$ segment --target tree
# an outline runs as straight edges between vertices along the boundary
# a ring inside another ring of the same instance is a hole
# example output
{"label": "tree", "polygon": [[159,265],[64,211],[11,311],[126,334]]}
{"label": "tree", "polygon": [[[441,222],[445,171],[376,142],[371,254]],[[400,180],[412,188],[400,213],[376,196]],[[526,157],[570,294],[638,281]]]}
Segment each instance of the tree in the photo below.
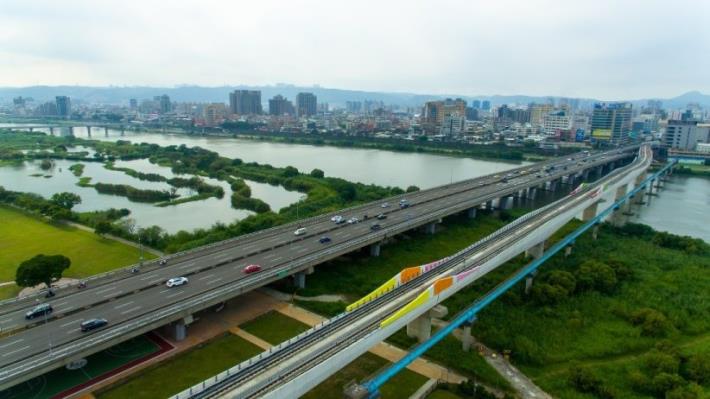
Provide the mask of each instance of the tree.
{"label": "tree", "polygon": [[610,293],[614,290],[617,284],[617,280],[616,275],[613,269],[604,263],[593,260],[588,260],[581,264],[575,275],[578,289],[583,290],[591,290],[593,289],[601,292]]}
{"label": "tree", "polygon": [[94,229],[95,233],[101,236],[107,234],[111,231],[112,227],[111,223],[109,221],[105,220],[100,220],[96,225]]}
{"label": "tree", "polygon": [[292,166],[288,166],[284,168],[283,175],[286,177],[293,177],[298,175],[299,173],[298,169]]}
{"label": "tree", "polygon": [[46,159],[43,159],[40,165],[41,169],[46,170],[48,170],[52,168],[53,164],[50,160]]}
{"label": "tree", "polygon": [[700,384],[705,384],[710,382],[710,353],[698,353],[689,357],[686,368],[687,376],[692,380]]}
{"label": "tree", "polygon": [[70,210],[76,205],[81,203],[82,201],[80,196],[76,194],[68,192],[62,192],[60,193],[56,193],[51,197],[50,201],[59,206],[66,209]]}
{"label": "tree", "polygon": [[324,176],[324,171],[321,170],[316,168],[317,169],[313,169],[310,173],[310,176],[316,178],[323,178]]}
{"label": "tree", "polygon": [[407,187],[406,190],[407,193],[416,192],[420,190],[421,189],[417,186],[415,185],[411,185]]}
{"label": "tree", "polygon": [[21,263],[17,270],[15,280],[18,286],[25,287],[32,287],[42,283],[46,284],[47,287],[50,288],[51,282],[60,279],[64,270],[68,269],[71,263],[70,259],[62,255],[47,255],[39,254],[32,258]]}

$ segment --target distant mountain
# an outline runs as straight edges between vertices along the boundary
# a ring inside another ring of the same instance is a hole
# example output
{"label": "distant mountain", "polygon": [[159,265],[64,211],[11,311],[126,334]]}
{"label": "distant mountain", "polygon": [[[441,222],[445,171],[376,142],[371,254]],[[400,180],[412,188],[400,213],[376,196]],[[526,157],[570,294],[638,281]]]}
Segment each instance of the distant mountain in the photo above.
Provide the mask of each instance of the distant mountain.
{"label": "distant mountain", "polygon": [[[293,101],[298,92],[312,92],[318,97],[318,101],[335,105],[344,106],[346,101],[381,101],[387,104],[397,104],[401,106],[421,106],[425,101],[461,97],[470,102],[475,99],[491,101],[493,106],[504,104],[517,104],[522,105],[534,102],[546,102],[549,98],[558,101],[562,97],[554,96],[496,95],[490,96],[440,95],[391,92],[376,92],[340,89],[317,87],[302,87],[286,84],[279,84],[267,86],[236,86],[204,87],[187,85],[167,88],[135,86],[121,87],[114,86],[104,87],[76,86],[34,86],[18,88],[0,88],[0,103],[8,103],[16,96],[31,97],[39,102],[53,100],[56,95],[67,95],[77,102],[112,104],[128,104],[130,98],[141,100],[164,94],[168,94],[173,101],[186,102],[228,102],[228,93],[236,89],[262,90],[262,101],[265,105],[270,97],[280,94]],[[697,103],[710,108],[710,96],[696,91],[692,91],[673,98],[661,99],[665,108],[684,108],[689,103]],[[579,100],[580,106],[587,106],[598,100],[587,98]],[[637,107],[646,104],[647,99],[630,100]]]}

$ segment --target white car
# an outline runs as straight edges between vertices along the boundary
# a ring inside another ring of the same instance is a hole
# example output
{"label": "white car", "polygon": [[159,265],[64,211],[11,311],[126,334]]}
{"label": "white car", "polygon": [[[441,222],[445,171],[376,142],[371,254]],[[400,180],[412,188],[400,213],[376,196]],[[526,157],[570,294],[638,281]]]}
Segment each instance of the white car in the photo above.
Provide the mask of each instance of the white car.
{"label": "white car", "polygon": [[337,221],[342,219],[343,217],[340,215],[335,215],[329,219],[333,222],[337,222]]}
{"label": "white car", "polygon": [[386,203],[381,204],[381,208],[387,208],[389,207],[389,203],[388,202],[384,202]]}
{"label": "white car", "polygon": [[349,224],[355,224],[359,222],[359,219],[357,217],[353,217],[351,218],[346,222]]}
{"label": "white car", "polygon": [[186,277],[176,277],[170,279],[166,281],[166,286],[169,288],[183,285],[188,283],[188,278]]}
{"label": "white car", "polygon": [[295,230],[294,235],[299,236],[305,234],[306,234],[307,230],[305,227],[302,227]]}

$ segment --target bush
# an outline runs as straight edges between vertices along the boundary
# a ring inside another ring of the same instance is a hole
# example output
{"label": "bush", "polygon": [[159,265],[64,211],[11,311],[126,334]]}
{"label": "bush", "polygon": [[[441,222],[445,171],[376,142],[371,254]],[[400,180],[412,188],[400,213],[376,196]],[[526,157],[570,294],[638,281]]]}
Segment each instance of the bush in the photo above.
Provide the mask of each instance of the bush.
{"label": "bush", "polygon": [[656,375],[651,379],[650,383],[650,387],[653,392],[657,395],[661,397],[665,396],[667,392],[683,386],[687,383],[680,375],[662,372]]}
{"label": "bush", "polygon": [[644,365],[649,371],[649,375],[656,375],[660,373],[664,373],[677,374],[680,366],[680,359],[677,358],[670,354],[664,353],[657,350],[652,350],[645,356],[643,361]]}
{"label": "bush", "polygon": [[651,308],[642,308],[631,314],[630,322],[635,326],[640,326],[642,335],[647,336],[664,336],[672,329],[672,324],[668,320],[663,313]]}
{"label": "bush", "polygon": [[570,367],[568,378],[568,383],[578,391],[580,392],[593,394],[595,396],[604,399],[612,399],[616,396],[609,388],[605,386],[601,380],[595,375],[591,369],[587,368],[583,368],[576,366]]}
{"label": "bush", "polygon": [[685,368],[688,378],[700,384],[705,384],[710,383],[710,353],[698,353],[689,357]]}
{"label": "bush", "polygon": [[575,274],[578,290],[582,291],[589,290],[596,290],[605,293],[612,293],[616,287],[618,281],[616,277],[616,274],[612,268],[606,264],[595,260],[588,260],[581,264]]}
{"label": "bush", "polygon": [[323,171],[319,169],[315,168],[317,169],[313,169],[310,173],[310,176],[316,178],[323,178],[325,175]]}

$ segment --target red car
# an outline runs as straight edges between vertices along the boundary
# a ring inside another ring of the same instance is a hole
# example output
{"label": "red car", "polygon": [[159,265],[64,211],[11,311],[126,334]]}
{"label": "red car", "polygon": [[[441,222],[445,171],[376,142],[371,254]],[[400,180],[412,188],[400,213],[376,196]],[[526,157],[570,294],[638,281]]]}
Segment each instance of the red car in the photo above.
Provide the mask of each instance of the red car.
{"label": "red car", "polygon": [[261,270],[261,266],[256,264],[252,264],[247,266],[243,269],[244,273],[248,273],[246,274],[257,272]]}

